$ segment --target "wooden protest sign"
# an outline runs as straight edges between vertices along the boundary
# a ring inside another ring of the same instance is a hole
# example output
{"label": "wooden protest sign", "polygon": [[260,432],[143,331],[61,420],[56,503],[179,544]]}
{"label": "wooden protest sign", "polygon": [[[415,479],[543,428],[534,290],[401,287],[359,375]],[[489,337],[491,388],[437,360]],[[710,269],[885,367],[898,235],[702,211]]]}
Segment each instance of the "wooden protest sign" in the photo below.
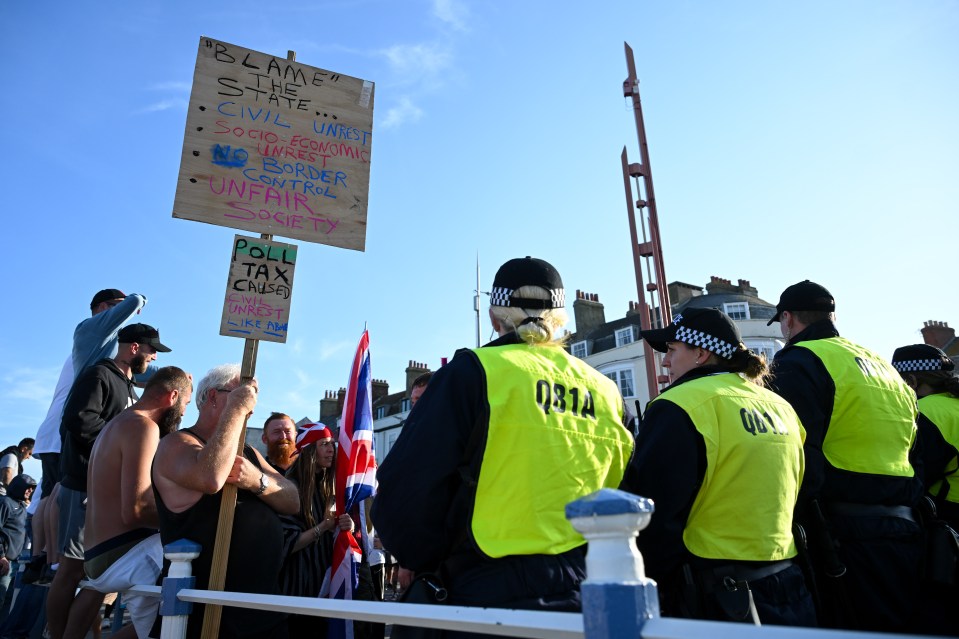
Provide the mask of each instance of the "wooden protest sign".
{"label": "wooden protest sign", "polygon": [[374,83],[204,37],[200,38],[173,211],[174,217],[363,251],[365,247],[374,93]]}
{"label": "wooden protest sign", "polygon": [[295,245],[235,235],[220,329],[220,335],[286,343],[297,249]]}

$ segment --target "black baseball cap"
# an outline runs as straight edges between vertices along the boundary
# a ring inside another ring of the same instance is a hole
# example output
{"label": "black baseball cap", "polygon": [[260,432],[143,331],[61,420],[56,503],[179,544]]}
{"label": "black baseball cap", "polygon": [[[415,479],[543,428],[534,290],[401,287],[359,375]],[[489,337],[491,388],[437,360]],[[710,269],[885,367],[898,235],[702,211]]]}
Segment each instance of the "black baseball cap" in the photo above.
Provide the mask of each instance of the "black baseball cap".
{"label": "black baseball cap", "polygon": [[937,347],[926,344],[917,344],[896,348],[892,358],[892,366],[901,373],[933,371],[951,371],[955,370],[955,364],[947,354]]}
{"label": "black baseball cap", "polygon": [[831,312],[835,311],[835,302],[831,293],[824,287],[808,279],[788,287],[784,290],[776,307],[777,311],[774,317],[767,322],[767,326],[779,321],[782,311],[824,311]]}
{"label": "black baseball cap", "polygon": [[91,310],[95,308],[102,303],[108,301],[125,298],[126,296],[123,292],[117,289],[104,289],[95,294],[91,302]]}
{"label": "black baseball cap", "polygon": [[157,329],[149,325],[141,323],[126,325],[118,332],[118,342],[125,343],[138,343],[150,345],[158,352],[171,352],[171,349],[161,343],[159,333]]}
{"label": "black baseball cap", "polygon": [[[546,261],[528,256],[510,260],[501,266],[495,275],[489,301],[493,306],[514,307],[530,309],[546,309],[563,308],[565,304],[565,297],[562,279],[556,269]],[[535,299],[514,297],[513,293],[518,289],[525,286],[537,286],[547,291],[550,295],[550,299]]]}
{"label": "black baseball cap", "polygon": [[725,359],[730,359],[736,351],[745,349],[739,329],[730,317],[717,309],[707,308],[688,308],[673,318],[672,324],[664,328],[641,331],[642,336],[652,348],[660,352],[667,352],[667,343],[672,342],[681,342],[694,346],[701,347]]}

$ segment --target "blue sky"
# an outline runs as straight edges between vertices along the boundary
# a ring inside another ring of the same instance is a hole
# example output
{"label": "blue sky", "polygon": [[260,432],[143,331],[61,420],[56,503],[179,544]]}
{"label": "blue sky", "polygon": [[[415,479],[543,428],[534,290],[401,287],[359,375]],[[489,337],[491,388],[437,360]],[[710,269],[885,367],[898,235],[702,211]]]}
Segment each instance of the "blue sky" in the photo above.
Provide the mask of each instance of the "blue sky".
{"label": "blue sky", "polygon": [[632,112],[620,89],[627,74],[622,44],[629,41],[636,54],[669,279],[704,285],[711,276],[748,280],[772,303],[785,286],[808,277],[827,286],[837,298],[840,331],[888,356],[897,345],[918,342],[923,320],[942,320],[959,327],[959,302],[954,290],[959,134],[959,5],[950,0],[809,2],[605,2],[601,3],[413,1],[233,2],[4,3],[0,8],[0,50],[11,74],[0,98],[7,273],[18,281],[0,324],[0,445],[33,435],[44,415],[75,324],[87,315],[92,293],[107,286],[145,294],[150,300],[140,320],[157,326],[173,352],[158,359],[201,375],[213,365],[241,359],[243,341],[217,335],[234,230],[171,217],[196,49],[201,35],[283,57],[292,48],[301,63],[373,81],[376,93],[366,248],[364,253],[300,242],[287,345],[261,343],[257,370],[262,389],[254,426],[274,410],[315,418],[323,392],[345,385],[353,351],[365,321],[371,330],[373,373],[399,391],[409,359],[432,365],[476,340],[472,298],[478,253],[484,291],[501,262],[522,255],[542,256],[558,267],[567,287],[598,294],[610,318],[621,316],[636,297],[620,168],[622,146],[639,161]]}

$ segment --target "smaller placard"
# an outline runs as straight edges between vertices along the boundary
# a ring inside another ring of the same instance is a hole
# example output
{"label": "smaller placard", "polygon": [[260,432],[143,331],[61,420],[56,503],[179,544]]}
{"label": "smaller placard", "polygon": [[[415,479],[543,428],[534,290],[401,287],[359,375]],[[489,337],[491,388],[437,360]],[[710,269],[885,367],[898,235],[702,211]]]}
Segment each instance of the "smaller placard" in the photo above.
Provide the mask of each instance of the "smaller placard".
{"label": "smaller placard", "polygon": [[234,240],[220,330],[220,335],[285,343],[287,336],[297,250],[295,245],[236,235]]}

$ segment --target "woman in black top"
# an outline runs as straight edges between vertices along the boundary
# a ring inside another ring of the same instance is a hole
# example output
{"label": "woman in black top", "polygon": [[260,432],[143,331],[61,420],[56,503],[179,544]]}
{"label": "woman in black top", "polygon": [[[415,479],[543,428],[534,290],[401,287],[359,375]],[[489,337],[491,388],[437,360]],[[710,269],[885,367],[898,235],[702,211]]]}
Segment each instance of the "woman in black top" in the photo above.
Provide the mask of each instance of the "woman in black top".
{"label": "woman in black top", "polygon": [[[296,515],[281,516],[284,539],[284,562],[280,575],[280,590],[285,595],[311,597],[319,596],[332,560],[333,532],[337,526],[344,530],[353,530],[353,521],[347,513],[335,518],[334,479],[335,448],[331,431],[321,424],[314,424],[301,431],[297,438],[296,447],[298,455],[285,476],[298,485],[301,509]],[[326,618],[291,614],[289,621],[290,637],[326,637]]]}

